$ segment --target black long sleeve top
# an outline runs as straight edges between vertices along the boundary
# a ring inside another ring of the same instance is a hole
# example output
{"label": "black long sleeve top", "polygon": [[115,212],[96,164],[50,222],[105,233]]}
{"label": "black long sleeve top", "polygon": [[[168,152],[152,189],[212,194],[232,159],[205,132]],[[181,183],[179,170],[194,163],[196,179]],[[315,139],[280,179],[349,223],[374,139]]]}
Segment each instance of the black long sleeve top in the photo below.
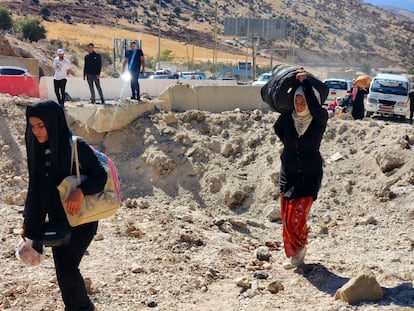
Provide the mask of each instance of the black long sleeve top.
{"label": "black long sleeve top", "polygon": [[102,64],[101,55],[93,51],[93,52],[86,55],[84,61],[84,70],[83,72],[84,76],[88,75],[100,75],[102,67]]}
{"label": "black long sleeve top", "polygon": [[302,84],[308,107],[313,118],[306,132],[300,138],[295,128],[293,118],[291,113],[285,113],[280,115],[274,126],[275,133],[280,139],[284,146],[281,156],[280,185],[280,189],[286,198],[294,198],[311,196],[316,200],[323,174],[322,167],[323,162],[319,151],[322,138],[327,124],[328,116],[327,112],[319,103],[314,93],[310,82],[306,79]]}

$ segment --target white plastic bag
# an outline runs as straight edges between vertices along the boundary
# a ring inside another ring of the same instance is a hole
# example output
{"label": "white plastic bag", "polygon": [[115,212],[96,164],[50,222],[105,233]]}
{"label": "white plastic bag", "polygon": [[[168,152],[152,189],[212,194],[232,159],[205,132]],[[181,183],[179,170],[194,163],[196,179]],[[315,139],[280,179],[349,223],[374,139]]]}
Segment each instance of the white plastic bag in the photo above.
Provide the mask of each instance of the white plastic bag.
{"label": "white plastic bag", "polygon": [[23,238],[21,236],[16,250],[16,257],[20,260],[29,265],[35,266],[39,265],[44,261],[45,255],[45,249],[42,245],[42,252],[41,254],[35,250],[32,246],[33,241],[27,237]]}

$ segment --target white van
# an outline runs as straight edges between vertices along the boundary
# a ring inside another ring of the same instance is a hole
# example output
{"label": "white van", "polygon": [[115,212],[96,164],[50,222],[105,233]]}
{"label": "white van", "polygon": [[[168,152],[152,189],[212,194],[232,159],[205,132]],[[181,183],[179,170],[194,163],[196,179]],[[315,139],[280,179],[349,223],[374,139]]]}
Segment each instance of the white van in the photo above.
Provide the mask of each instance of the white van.
{"label": "white van", "polygon": [[384,116],[397,116],[405,118],[409,110],[409,106],[407,105],[407,101],[409,90],[409,79],[401,75],[389,74],[378,74],[371,82],[366,104],[365,107],[367,117],[368,117],[374,114],[378,114]]}

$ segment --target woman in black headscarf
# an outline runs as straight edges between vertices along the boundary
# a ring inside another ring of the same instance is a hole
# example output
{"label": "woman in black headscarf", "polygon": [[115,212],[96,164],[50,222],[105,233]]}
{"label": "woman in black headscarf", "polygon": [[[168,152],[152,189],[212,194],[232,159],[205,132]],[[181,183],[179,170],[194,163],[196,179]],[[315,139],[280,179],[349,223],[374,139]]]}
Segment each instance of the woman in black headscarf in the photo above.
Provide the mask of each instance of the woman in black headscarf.
{"label": "woman in black headscarf", "polygon": [[[24,212],[24,222],[22,235],[33,240],[36,246],[46,218],[51,222],[57,222],[67,226],[66,215],[57,188],[60,182],[67,176],[75,173],[70,171],[71,165],[71,132],[68,127],[63,108],[53,101],[42,101],[26,107],[26,119],[27,123],[25,136],[29,176],[29,187]],[[85,310],[89,311],[95,309],[87,294],[85,284],[78,267],[85,252],[97,231],[98,221],[71,228],[71,239],[69,244],[52,248],[57,278],[66,310]],[[78,152],[81,169],[81,174],[87,175],[87,179],[80,184],[77,189],[72,192],[66,202],[69,213],[74,215],[79,213],[85,195],[97,193],[103,190],[107,177],[106,173],[93,151],[84,141],[78,139]]]}
{"label": "woman in black headscarf", "polygon": [[354,83],[351,96],[351,103],[352,109],[351,114],[355,120],[362,119],[363,119],[365,114],[364,101],[364,96],[370,92],[366,89],[362,88],[358,86]]}
{"label": "woman in black headscarf", "polygon": [[306,224],[306,219],[313,201],[316,200],[321,183],[323,173],[322,168],[322,158],[319,151],[321,141],[327,124],[328,116],[327,112],[321,105],[307,77],[305,72],[299,72],[296,77],[301,84],[294,93],[294,108],[292,112],[281,114],[274,126],[275,132],[280,139],[284,146],[281,156],[280,181],[281,216],[283,224],[283,237],[285,253],[288,259],[282,266],[287,269],[293,268],[302,264],[305,256],[308,233],[309,229]]}

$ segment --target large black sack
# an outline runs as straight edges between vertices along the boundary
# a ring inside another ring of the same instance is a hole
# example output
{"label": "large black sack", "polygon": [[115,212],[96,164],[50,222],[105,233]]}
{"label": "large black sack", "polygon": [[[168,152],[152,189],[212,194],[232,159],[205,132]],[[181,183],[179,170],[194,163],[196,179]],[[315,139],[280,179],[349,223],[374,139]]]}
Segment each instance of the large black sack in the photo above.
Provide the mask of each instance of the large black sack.
{"label": "large black sack", "polygon": [[[296,79],[296,75],[299,69],[303,70],[302,68],[280,65],[278,65],[273,68],[271,79],[262,87],[261,92],[262,99],[274,110],[281,113],[291,112],[294,108],[294,96],[296,89],[300,86],[300,82]],[[312,86],[319,92],[321,101],[322,105],[328,96],[329,88],[321,81],[308,72],[307,72],[307,77]]]}

